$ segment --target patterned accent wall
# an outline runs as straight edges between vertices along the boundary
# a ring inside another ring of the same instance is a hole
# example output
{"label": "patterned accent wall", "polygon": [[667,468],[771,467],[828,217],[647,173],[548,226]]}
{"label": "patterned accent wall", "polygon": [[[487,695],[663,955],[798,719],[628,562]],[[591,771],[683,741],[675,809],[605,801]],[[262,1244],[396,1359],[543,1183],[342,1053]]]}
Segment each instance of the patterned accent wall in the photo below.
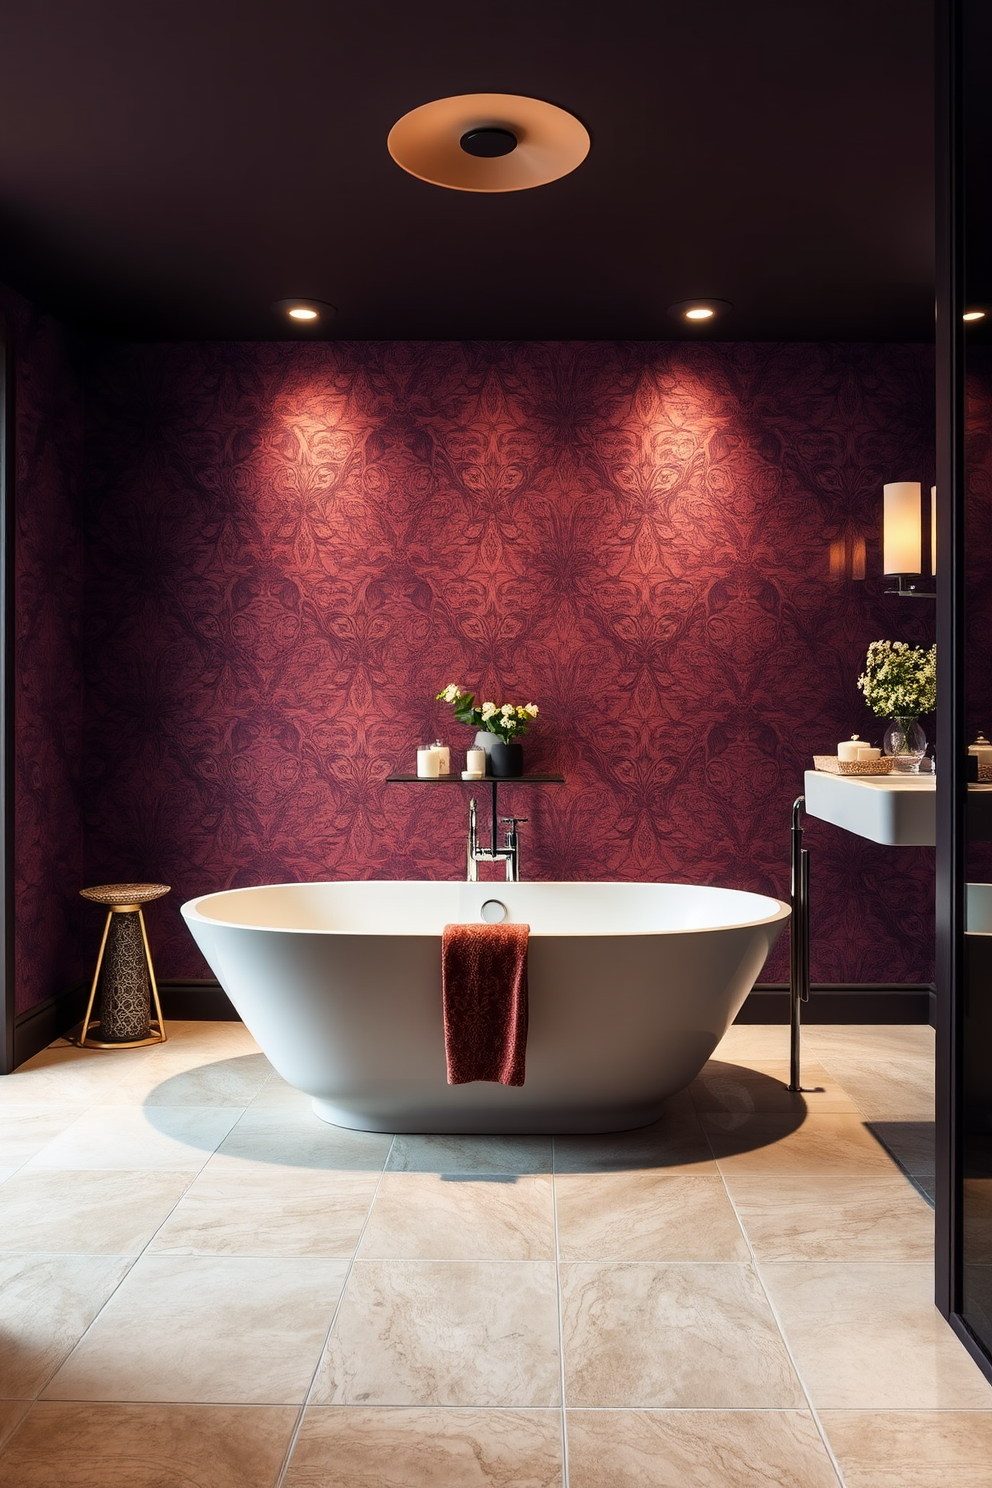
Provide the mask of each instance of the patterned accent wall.
{"label": "patterned accent wall", "polygon": [[40,315],[13,292],[0,287],[0,315],[14,347],[14,512],[15,696],[14,835],[16,1011],[21,1013],[74,985],[85,972],[81,948],[82,822],[78,790],[82,742],[83,691],[80,646],[83,556],[79,504],[83,451],[83,403],[67,340],[55,321]]}
{"label": "patterned accent wall", "polygon": [[[175,889],[148,917],[162,976],[206,974],[176,910],[183,898],[227,886],[302,879],[460,877],[464,872],[467,791],[384,784],[389,771],[413,769],[416,744],[440,733],[460,754],[472,738],[432,696],[450,681],[542,708],[526,746],[528,768],[564,772],[564,787],[506,789],[502,806],[529,818],[521,833],[525,877],[694,881],[787,894],[790,809],[812,756],[852,732],[879,734],[854,685],[869,640],[880,636],[930,643],[933,605],[885,597],[878,573],[882,481],[932,477],[932,352],[915,346],[640,343],[378,343],[150,346],[105,352],[91,368],[89,418],[87,869],[90,880],[158,879]],[[932,976],[932,851],[882,849],[813,821],[813,977],[831,981],[919,981]],[[864,543],[869,579],[859,583],[844,566]],[[784,976],[784,949],[765,974]]]}

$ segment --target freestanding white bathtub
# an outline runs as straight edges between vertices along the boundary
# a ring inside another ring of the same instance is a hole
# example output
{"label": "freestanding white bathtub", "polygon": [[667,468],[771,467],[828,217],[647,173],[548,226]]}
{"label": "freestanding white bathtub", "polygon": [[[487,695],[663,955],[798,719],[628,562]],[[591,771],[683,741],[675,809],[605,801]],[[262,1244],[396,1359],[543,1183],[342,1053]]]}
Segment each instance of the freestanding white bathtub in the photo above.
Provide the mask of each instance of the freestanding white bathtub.
{"label": "freestanding white bathtub", "polygon": [[[316,1115],[341,1127],[396,1132],[538,1133],[611,1131],[643,1125],[660,1116],[666,1098],[693,1080],[740,1009],[791,910],[781,901],[742,891],[671,884],[530,882],[494,883],[361,881],[265,886],[215,893],[186,903],[182,912],[197,943],[236,1009],[281,1077],[312,1097]],[[441,987],[441,932],[447,922],[479,921],[486,900],[503,904],[507,920],[529,923],[529,1025],[524,1086],[446,1083]]]}

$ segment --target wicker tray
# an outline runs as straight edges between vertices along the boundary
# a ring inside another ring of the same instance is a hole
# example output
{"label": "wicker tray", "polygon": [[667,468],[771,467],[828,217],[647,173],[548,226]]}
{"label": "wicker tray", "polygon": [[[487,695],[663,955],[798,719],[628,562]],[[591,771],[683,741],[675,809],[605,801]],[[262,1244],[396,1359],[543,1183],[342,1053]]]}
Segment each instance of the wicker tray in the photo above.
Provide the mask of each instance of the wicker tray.
{"label": "wicker tray", "polygon": [[817,771],[847,776],[876,776],[887,775],[891,772],[892,764],[891,757],[882,757],[876,760],[859,760],[851,761],[841,760],[834,756],[814,756],[814,765]]}

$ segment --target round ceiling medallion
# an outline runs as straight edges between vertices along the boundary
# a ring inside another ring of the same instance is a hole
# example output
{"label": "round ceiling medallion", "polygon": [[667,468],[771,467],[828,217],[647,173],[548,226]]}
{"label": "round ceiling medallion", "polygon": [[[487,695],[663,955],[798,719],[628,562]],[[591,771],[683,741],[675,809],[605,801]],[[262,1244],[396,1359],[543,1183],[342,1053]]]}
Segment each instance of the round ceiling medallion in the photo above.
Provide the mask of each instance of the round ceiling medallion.
{"label": "round ceiling medallion", "polygon": [[584,161],[591,145],[588,131],[572,114],[542,100],[510,94],[486,93],[453,96],[422,105],[401,117],[389,132],[387,145],[392,158],[407,172],[426,182],[458,190],[481,192],[509,192],[543,185],[569,173]]}

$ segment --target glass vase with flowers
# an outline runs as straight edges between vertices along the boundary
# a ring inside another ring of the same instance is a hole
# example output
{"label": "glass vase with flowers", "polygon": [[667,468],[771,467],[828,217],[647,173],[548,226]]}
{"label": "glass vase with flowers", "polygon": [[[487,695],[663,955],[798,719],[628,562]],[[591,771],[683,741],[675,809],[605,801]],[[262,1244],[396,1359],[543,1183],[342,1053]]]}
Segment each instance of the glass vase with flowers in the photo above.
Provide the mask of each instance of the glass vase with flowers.
{"label": "glass vase with flowers", "polygon": [[914,647],[905,642],[878,640],[869,645],[864,672],[858,679],[858,685],[875,715],[891,719],[883,737],[884,753],[892,758],[892,770],[903,773],[917,773],[927,746],[927,739],[919,721],[920,715],[932,713],[936,706],[936,647]]}

